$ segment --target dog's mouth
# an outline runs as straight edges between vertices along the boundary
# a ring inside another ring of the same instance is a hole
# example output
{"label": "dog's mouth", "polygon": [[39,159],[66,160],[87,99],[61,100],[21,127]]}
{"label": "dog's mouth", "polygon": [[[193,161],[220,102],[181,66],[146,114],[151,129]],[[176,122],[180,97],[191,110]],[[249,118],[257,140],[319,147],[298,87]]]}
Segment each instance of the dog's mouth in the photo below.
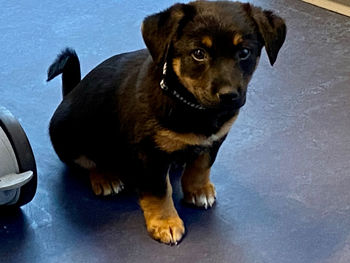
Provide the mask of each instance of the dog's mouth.
{"label": "dog's mouth", "polygon": [[203,101],[202,103],[203,107],[217,111],[217,110],[222,111],[231,111],[238,110],[245,105],[246,101],[246,92],[244,92],[238,95],[230,94],[228,94],[223,95],[216,97],[215,95],[215,99],[211,100],[211,98],[204,98],[198,101]]}

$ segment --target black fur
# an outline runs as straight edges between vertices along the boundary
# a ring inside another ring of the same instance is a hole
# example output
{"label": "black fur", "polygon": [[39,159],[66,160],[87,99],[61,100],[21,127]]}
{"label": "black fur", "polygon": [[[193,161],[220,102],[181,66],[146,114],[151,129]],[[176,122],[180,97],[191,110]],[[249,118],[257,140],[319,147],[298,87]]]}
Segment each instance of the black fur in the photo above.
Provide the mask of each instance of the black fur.
{"label": "black fur", "polygon": [[[190,166],[198,161],[203,163],[198,170],[205,169],[208,177],[210,167],[214,163],[218,150],[225,139],[228,131],[245,100],[248,84],[256,67],[263,45],[267,50],[271,64],[274,63],[285,38],[286,29],[282,19],[272,14],[250,5],[226,1],[199,1],[186,4],[177,4],[166,10],[148,17],[144,20],[142,32],[147,49],[140,50],[111,57],[96,67],[81,80],[79,61],[75,52],[71,49],[65,49],[48,69],[48,81],[62,73],[63,93],[64,97],[50,121],[50,137],[55,150],[62,161],[72,165],[82,155],[95,163],[98,171],[116,174],[124,183],[134,186],[143,194],[161,197],[167,193],[167,172],[171,163],[175,162],[186,163]],[[206,110],[200,110],[190,107],[161,89],[160,82],[164,77],[162,70],[165,61],[168,67],[165,78],[169,88],[175,89],[189,100],[200,104]],[[192,56],[197,49],[202,50],[206,56],[202,60]],[[239,52],[249,48],[250,56],[244,60],[239,57]],[[224,96],[238,95],[229,103],[224,100]],[[236,44],[235,35],[242,39]]]}
{"label": "black fur", "polygon": [[[193,156],[199,155],[198,148],[205,152],[210,152],[213,160],[219,147],[209,146],[188,147],[170,154],[161,150],[154,140],[158,129],[167,129],[181,134],[190,133],[208,137],[218,132],[225,123],[239,112],[237,107],[230,108],[210,105],[203,112],[192,109],[164,93],[158,85],[162,76],[162,61],[168,61],[169,67],[167,78],[169,86],[181,89],[192,99],[200,101],[197,94],[190,93],[183,85],[171,66],[173,58],[182,58],[181,72],[192,78],[201,78],[201,71],[206,71],[207,66],[213,68],[215,72],[222,69],[232,75],[222,81],[219,75],[211,81],[215,86],[211,92],[217,93],[223,85],[227,83],[240,91],[245,100],[246,86],[254,70],[263,45],[268,46],[272,63],[284,39],[285,26],[280,18],[254,7],[224,1],[215,3],[206,1],[189,4],[178,4],[160,13],[146,18],[143,24],[143,36],[148,49],[114,56],[98,66],[81,81],[79,61],[74,50],[67,48],[61,53],[50,67],[48,73],[48,81],[62,72],[64,99],[56,111],[50,123],[50,136],[55,149],[62,161],[71,164],[79,156],[83,155],[94,161],[100,170],[118,170],[124,181],[129,181],[144,191],[156,192],[158,181],[165,182],[166,167],[175,159],[182,160],[193,150]],[[189,52],[191,46],[200,45],[201,38],[207,35],[214,39],[214,45],[206,51],[217,62],[209,65],[195,63]],[[249,60],[236,63],[239,46],[233,47],[232,38],[236,32],[241,32],[245,37],[252,54]],[[242,76],[243,86],[237,82]],[[273,41],[273,36],[279,40]],[[159,187],[158,192],[164,192]]]}
{"label": "black fur", "polygon": [[80,63],[77,55],[75,51],[70,48],[66,48],[59,54],[53,64],[49,67],[48,72],[48,76],[47,81],[51,80],[60,74],[62,74],[62,91],[64,97],[80,82],[81,78],[80,67]]}

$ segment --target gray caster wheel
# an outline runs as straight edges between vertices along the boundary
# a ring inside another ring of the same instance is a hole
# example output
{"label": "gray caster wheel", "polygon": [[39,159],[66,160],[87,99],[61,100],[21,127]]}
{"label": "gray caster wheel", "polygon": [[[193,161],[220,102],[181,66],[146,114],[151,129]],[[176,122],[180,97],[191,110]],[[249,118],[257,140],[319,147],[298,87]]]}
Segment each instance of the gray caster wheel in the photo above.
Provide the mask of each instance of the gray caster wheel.
{"label": "gray caster wheel", "polygon": [[9,111],[2,107],[0,107],[0,208],[8,208],[19,207],[31,201],[36,193],[37,183],[37,173],[35,159],[30,144],[24,131],[19,123],[13,115]]}

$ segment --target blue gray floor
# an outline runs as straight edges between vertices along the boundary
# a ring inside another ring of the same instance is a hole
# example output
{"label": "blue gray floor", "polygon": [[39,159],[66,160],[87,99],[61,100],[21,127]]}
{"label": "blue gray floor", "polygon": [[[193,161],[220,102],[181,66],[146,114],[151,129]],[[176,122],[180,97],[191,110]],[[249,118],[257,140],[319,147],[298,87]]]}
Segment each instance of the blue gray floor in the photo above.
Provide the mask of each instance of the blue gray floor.
{"label": "blue gray floor", "polygon": [[287,40],[274,67],[269,66],[265,52],[249,88],[248,101],[221,150],[211,173],[219,195],[215,207],[207,211],[186,207],[181,202],[181,193],[175,177],[175,203],[187,229],[187,235],[180,245],[172,247],[160,244],[148,237],[136,197],[130,192],[114,198],[97,198],[91,193],[86,176],[69,170],[57,158],[50,143],[47,130],[50,117],[61,99],[60,78],[46,84],[46,70],[59,51],[66,46],[75,48],[81,60],[83,76],[106,58],[117,53],[138,49],[144,46],[140,33],[140,25],[143,17],[173,4],[170,0],[157,1],[145,0],[67,1],[10,1],[0,0],[0,104],[8,109],[19,119],[31,142],[38,166],[38,191],[32,202],[25,206],[17,214],[0,214],[0,262],[173,262],[296,263],[350,263],[350,19],[295,0],[250,1],[256,4],[275,11],[287,19],[288,31]]}

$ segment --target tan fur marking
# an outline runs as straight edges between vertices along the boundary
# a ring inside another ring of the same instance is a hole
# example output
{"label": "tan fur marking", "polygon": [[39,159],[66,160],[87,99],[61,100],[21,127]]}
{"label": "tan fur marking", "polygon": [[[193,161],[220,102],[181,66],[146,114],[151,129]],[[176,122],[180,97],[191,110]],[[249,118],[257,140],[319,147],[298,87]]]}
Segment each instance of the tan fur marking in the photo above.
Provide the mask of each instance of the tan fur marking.
{"label": "tan fur marking", "polygon": [[225,94],[231,93],[233,90],[233,88],[229,86],[225,86],[221,88],[220,87],[219,93],[218,91],[217,96],[219,96]]}
{"label": "tan fur marking", "polygon": [[203,135],[199,135],[192,133],[179,133],[166,129],[162,129],[157,132],[154,138],[157,145],[160,149],[165,151],[169,153],[176,151],[181,150],[188,146],[193,145],[209,146],[215,141],[219,140],[228,133],[232,125],[239,115],[237,114],[225,123],[216,134],[214,134],[209,137]]}
{"label": "tan fur marking", "polygon": [[212,40],[209,36],[205,36],[203,37],[201,42],[209,48],[211,48],[213,44]]}
{"label": "tan fur marking", "polygon": [[197,81],[189,77],[184,76],[183,78],[180,78],[180,80],[185,87],[193,94],[195,94],[195,92],[194,87]]}
{"label": "tan fur marking", "polygon": [[181,77],[181,59],[179,58],[174,58],[172,62],[173,68],[174,71],[179,78]]}
{"label": "tan fur marking", "polygon": [[[210,88],[207,81],[203,80],[194,79],[188,76],[185,76],[181,75],[181,72],[178,72],[177,75],[178,76],[180,81],[188,91],[192,93],[198,100],[198,101],[204,105],[207,103],[209,105],[213,103],[213,99],[212,95],[210,91]],[[217,99],[216,103],[220,101]],[[176,63],[175,66],[179,67]],[[175,68],[174,66],[174,70],[175,72]]]}
{"label": "tan fur marking", "polygon": [[195,189],[207,184],[209,181],[210,170],[209,165],[209,158],[210,160],[209,153],[208,155],[207,153],[200,156],[192,163],[191,164],[186,166],[184,173],[182,177],[182,186],[188,191],[192,191]]}
{"label": "tan fur marking", "polygon": [[189,145],[200,145],[205,141],[206,137],[204,136],[198,135],[191,133],[182,134],[171,131],[171,130],[164,129],[158,131],[155,137],[155,141],[159,148],[169,153],[182,149]]}
{"label": "tan fur marking", "polygon": [[167,191],[166,195],[162,198],[147,194],[148,195],[143,195],[140,199],[140,205],[144,213],[147,229],[150,235],[155,239],[167,244],[175,244],[180,241],[185,231],[185,227],[174,206],[172,195],[172,188],[169,179],[169,174],[167,177]]}
{"label": "tan fur marking", "polygon": [[198,157],[193,163],[187,165],[181,180],[184,196],[184,200],[188,203],[193,204],[197,206],[206,208],[210,207],[214,204],[215,200],[216,193],[214,185],[210,181],[210,166],[209,168],[210,161],[210,157],[208,153],[206,153]]}
{"label": "tan fur marking", "polygon": [[172,15],[172,16],[178,20],[183,19],[181,18],[185,15],[184,14],[182,10],[176,10],[170,14]]}
{"label": "tan fur marking", "polygon": [[234,35],[233,40],[233,45],[235,45],[235,46],[243,42],[243,39],[241,34],[238,33]]}

